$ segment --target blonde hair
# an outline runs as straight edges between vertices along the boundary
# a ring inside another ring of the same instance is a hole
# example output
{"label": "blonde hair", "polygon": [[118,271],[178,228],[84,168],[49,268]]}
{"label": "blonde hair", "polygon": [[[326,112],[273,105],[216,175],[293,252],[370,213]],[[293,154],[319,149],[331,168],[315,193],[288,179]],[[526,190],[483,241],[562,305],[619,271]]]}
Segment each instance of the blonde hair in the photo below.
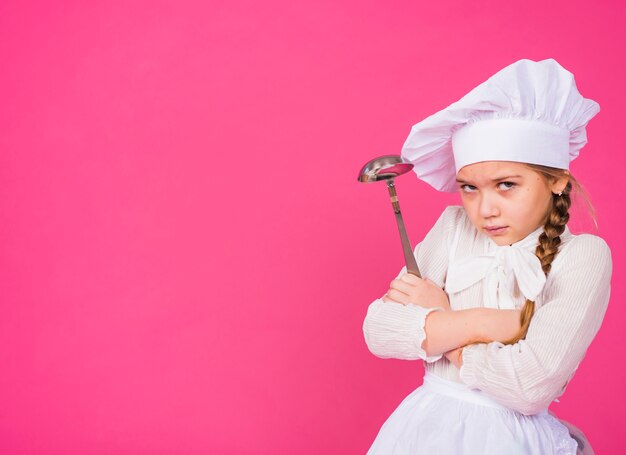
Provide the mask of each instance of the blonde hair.
{"label": "blonde hair", "polygon": [[[535,253],[540,260],[543,271],[547,277],[551,269],[552,262],[558,254],[561,241],[560,236],[564,231],[570,217],[569,210],[572,203],[571,195],[574,188],[574,194],[580,193],[586,203],[594,223],[597,228],[597,222],[595,216],[595,211],[586,192],[578,182],[568,171],[534,164],[524,164],[538,173],[548,182],[564,177],[568,177],[568,182],[561,195],[553,194],[551,207],[544,219],[544,230],[539,237]],[[525,337],[535,310],[535,303],[527,298],[523,306],[520,317],[521,328],[517,335],[503,343],[512,345]]]}

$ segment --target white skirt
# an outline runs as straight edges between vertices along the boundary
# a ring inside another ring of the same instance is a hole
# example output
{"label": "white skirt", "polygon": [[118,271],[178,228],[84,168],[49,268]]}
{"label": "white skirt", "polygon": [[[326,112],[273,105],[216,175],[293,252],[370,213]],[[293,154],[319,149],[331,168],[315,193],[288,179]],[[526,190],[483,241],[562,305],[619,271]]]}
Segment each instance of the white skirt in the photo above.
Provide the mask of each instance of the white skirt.
{"label": "white skirt", "polygon": [[545,455],[576,455],[577,443],[569,434],[568,429],[546,410],[534,415],[527,416],[499,404],[482,392],[470,389],[465,385],[442,378],[427,371],[423,384],[405,398],[383,425],[367,455],[415,455],[426,454],[449,455],[513,455],[522,454]]}

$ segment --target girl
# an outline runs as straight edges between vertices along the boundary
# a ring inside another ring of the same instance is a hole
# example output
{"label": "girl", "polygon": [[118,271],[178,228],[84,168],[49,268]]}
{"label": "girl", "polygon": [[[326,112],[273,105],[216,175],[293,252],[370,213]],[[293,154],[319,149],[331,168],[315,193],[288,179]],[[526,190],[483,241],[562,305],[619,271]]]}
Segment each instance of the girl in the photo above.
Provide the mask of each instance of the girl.
{"label": "girl", "polygon": [[503,69],[455,103],[414,126],[401,152],[406,161],[413,163],[416,175],[440,191],[460,191],[462,206],[447,207],[423,241],[414,250],[423,279],[401,272],[383,298],[371,302],[362,328],[369,351],[382,358],[423,359],[425,364],[424,384],[408,395],[383,425],[368,454],[576,454],[578,445],[560,421],[547,411],[550,403],[562,395],[602,322],[608,304],[612,269],[611,252],[603,239],[590,234],[572,235],[567,226],[572,190],[581,188],[567,169],[586,142],[586,124],[599,110],[598,104],[579,95],[572,75],[552,59],[538,62],[523,59]]}

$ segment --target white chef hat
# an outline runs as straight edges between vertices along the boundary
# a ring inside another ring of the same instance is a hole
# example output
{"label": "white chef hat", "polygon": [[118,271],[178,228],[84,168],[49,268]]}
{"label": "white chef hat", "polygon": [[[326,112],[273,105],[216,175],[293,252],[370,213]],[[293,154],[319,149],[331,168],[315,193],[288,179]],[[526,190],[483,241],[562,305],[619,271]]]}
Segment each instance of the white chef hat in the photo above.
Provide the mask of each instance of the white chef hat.
{"label": "white chef hat", "polygon": [[487,161],[511,161],[543,165],[563,169],[569,169],[569,163],[576,158],[587,141],[585,126],[599,111],[599,105],[595,101],[583,98],[576,87],[573,75],[552,58],[538,62],[522,59],[504,68],[476,87],[458,101],[413,126],[401,152],[403,159],[413,164],[417,176],[440,191],[453,192],[457,190],[456,175],[461,168],[472,163]]}

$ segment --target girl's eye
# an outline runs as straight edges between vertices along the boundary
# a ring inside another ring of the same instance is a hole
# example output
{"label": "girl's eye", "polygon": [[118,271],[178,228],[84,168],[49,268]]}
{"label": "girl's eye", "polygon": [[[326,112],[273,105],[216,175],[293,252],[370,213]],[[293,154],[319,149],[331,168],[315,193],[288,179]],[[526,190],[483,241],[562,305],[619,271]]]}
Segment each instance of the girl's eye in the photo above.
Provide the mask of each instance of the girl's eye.
{"label": "girl's eye", "polygon": [[504,191],[512,189],[516,184],[513,182],[501,182],[497,185],[501,188],[500,189],[506,190]]}
{"label": "girl's eye", "polygon": [[466,192],[471,192],[475,190],[476,188],[473,186],[468,184],[464,184],[460,187],[462,191],[468,193]]}

